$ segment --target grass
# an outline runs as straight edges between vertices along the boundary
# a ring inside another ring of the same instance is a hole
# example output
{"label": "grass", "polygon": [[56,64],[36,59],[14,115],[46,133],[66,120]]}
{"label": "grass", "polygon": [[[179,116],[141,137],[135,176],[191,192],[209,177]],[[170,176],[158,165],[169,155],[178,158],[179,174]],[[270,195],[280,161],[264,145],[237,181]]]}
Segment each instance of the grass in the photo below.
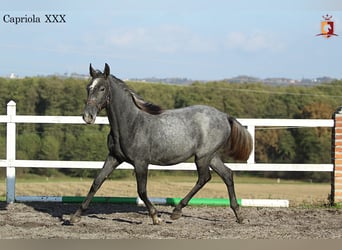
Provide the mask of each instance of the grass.
{"label": "grass", "polygon": [[[76,182],[91,181],[94,179],[92,178],[72,177],[66,176],[49,177],[41,176],[30,174],[26,174],[25,177],[17,177],[16,180],[17,183],[43,183],[48,182],[52,183],[57,182]],[[161,174],[148,176],[148,181],[152,180],[155,181],[171,181],[176,183],[181,182],[196,182],[197,178],[197,174],[195,172],[193,175],[189,174],[182,174],[178,175],[170,174],[166,174]],[[234,182],[237,183],[262,184],[272,184],[277,183],[277,179],[249,176],[234,176]],[[294,180],[285,180],[281,179],[279,184],[306,184],[309,182]],[[223,183],[220,177],[214,173],[212,173],[211,183]],[[133,175],[128,177],[117,179],[110,179],[110,181],[135,181],[135,177]],[[5,183],[5,178],[0,179],[0,183]]]}
{"label": "grass", "polygon": [[[290,202],[290,206],[324,206],[327,202],[327,198],[330,192],[330,183],[322,183],[318,184],[306,182],[289,180],[281,180],[273,179],[244,176],[235,176],[235,188],[237,197],[247,199],[288,199]],[[16,182],[16,195],[35,195],[58,196],[85,196],[90,188],[93,179],[87,178],[75,178],[63,176],[64,177],[49,178],[38,176],[30,176],[26,178],[18,178]],[[196,174],[192,175],[168,175],[164,174],[157,176],[153,175],[149,176],[148,183],[148,192],[150,197],[182,197],[187,194],[194,185],[197,179]],[[137,196],[135,178],[132,176],[122,179],[114,180],[107,180],[100,189],[96,195],[99,196],[122,196],[133,197]],[[222,181],[217,175],[213,175],[212,180],[195,196],[205,198],[227,198],[227,193],[226,188]],[[0,180],[0,196],[5,196],[6,192],[5,179]]]}

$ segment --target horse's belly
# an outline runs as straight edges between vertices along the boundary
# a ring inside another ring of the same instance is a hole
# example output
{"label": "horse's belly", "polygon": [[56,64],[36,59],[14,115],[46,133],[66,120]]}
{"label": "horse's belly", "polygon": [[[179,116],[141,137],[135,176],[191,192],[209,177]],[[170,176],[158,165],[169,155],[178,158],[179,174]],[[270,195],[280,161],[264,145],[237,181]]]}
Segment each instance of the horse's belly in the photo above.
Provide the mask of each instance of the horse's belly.
{"label": "horse's belly", "polygon": [[161,165],[171,165],[176,164],[182,162],[186,160],[195,154],[197,146],[196,142],[192,139],[188,138],[183,138],[183,140],[177,140],[173,139],[166,140],[160,143],[152,145],[151,151],[151,156],[150,160],[152,164]]}
{"label": "horse's belly", "polygon": [[190,158],[193,154],[183,154],[181,155],[175,155],[175,156],[171,158],[165,157],[157,157],[153,159],[151,159],[151,164],[155,165],[159,165],[164,166],[173,165],[184,162],[185,161]]}

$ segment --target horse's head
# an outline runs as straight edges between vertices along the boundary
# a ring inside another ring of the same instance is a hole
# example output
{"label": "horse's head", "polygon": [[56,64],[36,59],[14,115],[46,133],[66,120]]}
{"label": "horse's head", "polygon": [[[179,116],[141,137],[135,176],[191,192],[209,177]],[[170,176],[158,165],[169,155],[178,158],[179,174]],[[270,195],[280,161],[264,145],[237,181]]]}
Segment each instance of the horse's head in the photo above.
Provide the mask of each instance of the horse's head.
{"label": "horse's head", "polygon": [[107,106],[109,99],[109,82],[108,78],[110,75],[110,69],[108,64],[106,62],[103,74],[101,71],[93,69],[92,65],[89,66],[89,71],[91,78],[90,82],[87,86],[87,91],[88,95],[86,105],[84,110],[83,119],[88,124],[94,123],[97,115],[101,110]]}

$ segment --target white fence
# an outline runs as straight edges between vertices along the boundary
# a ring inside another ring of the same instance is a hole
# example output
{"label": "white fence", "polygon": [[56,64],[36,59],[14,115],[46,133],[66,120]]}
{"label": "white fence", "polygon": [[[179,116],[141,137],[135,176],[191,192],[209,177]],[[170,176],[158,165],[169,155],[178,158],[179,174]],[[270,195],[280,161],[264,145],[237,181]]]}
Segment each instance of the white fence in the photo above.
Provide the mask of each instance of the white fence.
{"label": "white fence", "polygon": [[[0,159],[0,167],[6,167],[6,199],[8,203],[15,202],[15,168],[21,167],[40,168],[102,168],[104,161],[75,161],[31,160],[16,160],[16,123],[33,123],[56,124],[85,124],[81,116],[36,116],[16,115],[16,102],[10,101],[7,105],[7,115],[0,115],[0,123],[7,123],[6,142],[6,159]],[[255,163],[254,148],[246,163],[229,163],[229,167],[235,171],[308,171],[329,172],[333,172],[333,164],[289,164]],[[255,141],[255,127],[334,127],[334,119],[238,119],[239,122],[246,126]],[[150,165],[148,169],[155,170],[196,170],[195,163],[181,163],[173,166],[164,166]],[[108,117],[97,117],[95,124],[108,124]],[[130,164],[123,163],[117,169],[134,169]]]}

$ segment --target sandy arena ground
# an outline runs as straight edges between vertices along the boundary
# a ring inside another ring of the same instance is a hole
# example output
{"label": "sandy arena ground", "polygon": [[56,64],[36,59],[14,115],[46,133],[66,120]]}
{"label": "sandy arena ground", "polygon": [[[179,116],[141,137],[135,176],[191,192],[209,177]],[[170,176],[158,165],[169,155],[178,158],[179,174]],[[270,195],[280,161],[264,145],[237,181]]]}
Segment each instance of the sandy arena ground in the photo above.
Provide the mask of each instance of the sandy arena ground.
{"label": "sandy arena ground", "polygon": [[242,208],[245,219],[243,224],[236,223],[235,218],[230,208],[224,207],[187,207],[183,209],[183,217],[173,222],[169,217],[172,210],[172,206],[157,206],[163,221],[162,225],[153,225],[145,207],[133,205],[92,204],[80,223],[73,225],[65,225],[70,216],[77,208],[79,204],[44,203],[8,204],[1,202],[0,207],[0,239],[7,239],[121,239],[331,239],[342,238],[342,209],[324,208],[311,209],[299,208]]}

